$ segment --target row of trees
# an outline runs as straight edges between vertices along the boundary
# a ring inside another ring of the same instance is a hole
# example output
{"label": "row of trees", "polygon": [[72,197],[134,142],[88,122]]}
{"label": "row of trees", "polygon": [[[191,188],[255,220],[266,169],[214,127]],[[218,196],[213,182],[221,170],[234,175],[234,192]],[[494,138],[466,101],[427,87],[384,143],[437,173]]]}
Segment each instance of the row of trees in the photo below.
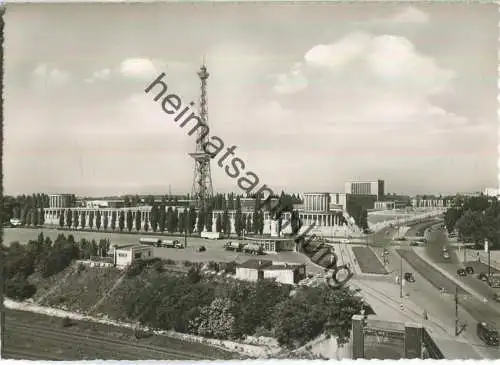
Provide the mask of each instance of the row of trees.
{"label": "row of trees", "polygon": [[337,336],[340,344],[347,342],[350,336],[351,322],[352,315],[360,313],[363,304],[356,291],[345,288],[334,290],[324,287],[297,289],[292,296],[291,287],[266,280],[261,280],[255,283],[242,282],[233,280],[221,282],[204,280],[193,267],[187,276],[162,276],[154,280],[134,296],[126,296],[124,305],[128,318],[138,320],[143,324],[152,327],[199,335],[219,339],[240,339],[250,335],[275,337],[281,345],[292,348],[300,346],[324,332]]}
{"label": "row of trees", "polygon": [[34,210],[38,209],[38,210],[49,207],[49,196],[46,194],[39,194],[13,196],[3,196],[2,201],[2,211],[0,211],[2,222],[7,222],[13,218],[21,219],[24,223],[28,219],[35,220],[30,215]]}
{"label": "row of trees", "polygon": [[[112,211],[111,218],[106,214],[103,215],[100,210],[90,212],[88,216],[75,209],[68,209],[59,215],[59,227],[74,228],[79,227],[93,229],[128,231],[128,232],[145,230],[146,232],[150,230],[154,232],[184,233],[191,234],[194,232],[200,232],[205,229],[210,232],[212,231],[213,216],[212,212],[202,211],[197,212],[193,209],[182,211],[168,207],[166,210],[164,206],[154,205],[150,213],[150,220],[142,222],[140,209],[135,212],[135,218],[132,210],[124,211]],[[244,231],[262,235],[264,228],[264,214],[262,210],[255,212],[251,215],[243,215],[240,210],[235,213],[235,233],[240,236]],[[217,213],[215,223],[216,231],[230,236],[232,230],[229,212],[227,210],[222,213]]]}
{"label": "row of trees", "polygon": [[444,219],[447,229],[450,233],[456,230],[461,241],[470,242],[475,243],[478,248],[483,246],[485,239],[489,241],[491,249],[500,249],[500,205],[496,197],[490,197],[482,195],[478,197],[460,197],[456,198],[453,206],[448,209],[445,214]]}
{"label": "row of trees", "polygon": [[26,245],[22,245],[18,242],[13,242],[7,247],[1,246],[2,257],[0,258],[5,261],[2,274],[5,278],[6,296],[19,300],[24,300],[34,295],[36,291],[36,287],[29,281],[29,277],[33,274],[37,273],[44,277],[48,277],[58,273],[65,269],[75,259],[87,259],[93,256],[106,256],[110,248],[110,241],[102,238],[98,243],[94,240],[90,241],[83,239],[77,243],[72,235],[66,236],[61,234],[53,241],[41,233],[36,240],[30,240]]}

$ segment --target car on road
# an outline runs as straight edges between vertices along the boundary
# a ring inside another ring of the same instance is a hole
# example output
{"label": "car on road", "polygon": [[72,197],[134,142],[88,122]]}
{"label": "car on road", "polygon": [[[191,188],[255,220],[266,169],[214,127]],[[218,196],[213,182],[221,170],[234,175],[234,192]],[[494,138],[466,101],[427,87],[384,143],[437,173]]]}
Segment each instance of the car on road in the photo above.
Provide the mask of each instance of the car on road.
{"label": "car on road", "polygon": [[478,274],[478,279],[482,281],[488,281],[488,277],[486,273],[482,272]]}
{"label": "car on road", "polygon": [[460,268],[457,270],[457,274],[460,276],[467,276],[467,273],[465,269],[464,268]]}
{"label": "car on road", "polygon": [[474,274],[474,270],[473,267],[469,266],[465,267],[465,272],[466,270],[467,274],[472,275]]}
{"label": "car on road", "polygon": [[493,297],[493,300],[497,302],[500,302],[500,293],[495,293]]}
{"label": "car on road", "polygon": [[206,251],[206,247],[205,246],[202,246],[198,247],[197,251],[199,252],[203,252]]}
{"label": "car on road", "polygon": [[445,259],[449,259],[450,257],[449,253],[446,249],[446,251],[443,251],[443,258]]}
{"label": "car on road", "polygon": [[412,241],[410,242],[410,246],[416,247],[414,246],[419,246],[419,243],[416,241]]}
{"label": "car on road", "polygon": [[410,282],[415,282],[415,279],[412,273],[408,272],[407,271],[404,275],[404,277],[405,281]]}
{"label": "car on road", "polygon": [[492,346],[498,346],[499,344],[498,333],[499,332],[490,325],[485,322],[481,322],[477,324],[477,334],[480,339],[487,345]]}

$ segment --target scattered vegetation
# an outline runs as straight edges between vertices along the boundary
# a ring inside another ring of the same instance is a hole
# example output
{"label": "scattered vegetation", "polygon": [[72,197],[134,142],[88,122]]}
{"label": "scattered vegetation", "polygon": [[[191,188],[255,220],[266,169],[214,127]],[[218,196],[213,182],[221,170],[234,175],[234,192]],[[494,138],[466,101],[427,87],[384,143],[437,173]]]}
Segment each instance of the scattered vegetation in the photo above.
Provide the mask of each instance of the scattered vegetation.
{"label": "scattered vegetation", "polygon": [[446,212],[444,218],[445,224],[449,233],[457,229],[460,241],[475,243],[477,249],[484,247],[484,240],[487,239],[490,244],[489,248],[493,250],[500,249],[500,205],[496,197],[490,197],[482,195],[478,197],[456,197],[452,206]]}
{"label": "scattered vegetation", "polygon": [[[255,282],[242,282],[222,274],[233,274],[236,268],[236,262],[223,263],[211,262],[205,264],[189,262],[178,263],[180,271],[168,269],[175,261],[136,261],[123,272],[115,268],[93,268],[81,265],[70,265],[71,261],[85,255],[84,242],[75,243],[72,237],[59,236],[53,244],[41,234],[37,241],[30,241],[26,247],[14,242],[9,248],[1,247],[5,257],[6,295],[17,300],[33,297],[38,287],[45,288],[43,282],[52,282],[52,288],[39,298],[42,304],[80,312],[90,312],[99,300],[98,311],[111,318],[146,325],[150,327],[220,339],[241,339],[247,336],[273,336],[282,345],[292,349],[301,346],[325,331],[338,338],[339,344],[349,340],[352,315],[360,312],[362,303],[356,292],[347,288],[333,290],[327,287],[294,289],[290,286],[266,280]],[[216,276],[204,276],[204,270],[221,273]],[[112,295],[105,295],[113,289]],[[69,325],[63,320],[63,326]]]}

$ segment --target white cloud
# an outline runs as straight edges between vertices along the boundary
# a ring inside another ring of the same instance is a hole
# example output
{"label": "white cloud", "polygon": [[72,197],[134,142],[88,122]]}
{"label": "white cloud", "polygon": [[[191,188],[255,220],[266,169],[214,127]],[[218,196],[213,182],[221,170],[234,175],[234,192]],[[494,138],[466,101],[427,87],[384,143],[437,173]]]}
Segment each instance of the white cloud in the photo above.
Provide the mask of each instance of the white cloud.
{"label": "white cloud", "polygon": [[98,70],[93,73],[89,78],[85,79],[85,82],[88,83],[92,83],[98,81],[103,81],[109,79],[109,78],[111,74],[111,70],[108,68],[103,68],[105,69]]}
{"label": "white cloud", "polygon": [[[296,109],[304,106],[310,108],[311,118],[319,123],[357,132],[362,124],[375,124],[392,128],[410,125],[428,129],[450,127],[463,127],[469,124],[467,119],[437,106],[430,101],[430,97],[449,91],[455,72],[439,67],[432,58],[419,52],[409,40],[401,36],[385,35],[374,35],[364,32],[355,32],[346,35],[334,43],[314,46],[305,54],[303,63],[295,64],[291,71],[278,77],[274,89],[279,94],[302,91],[300,102]],[[264,110],[271,120],[275,110]],[[295,118],[292,112],[290,118]]]}
{"label": "white cloud", "polygon": [[410,6],[401,12],[397,14],[390,19],[391,22],[399,24],[424,24],[428,23],[430,19],[428,15],[422,11],[412,6]]}
{"label": "white cloud", "polygon": [[276,82],[274,89],[277,93],[282,94],[292,94],[297,92],[303,89],[308,86],[308,81],[303,72],[302,64],[299,63],[294,65],[288,73],[284,73],[276,75],[274,75]]}
{"label": "white cloud", "polygon": [[120,72],[126,77],[142,80],[147,80],[159,73],[157,65],[150,59],[146,58],[129,58],[121,62],[120,67]]}
{"label": "white cloud", "polygon": [[66,71],[49,64],[44,63],[38,65],[34,70],[32,74],[33,76],[33,83],[34,87],[41,91],[42,90],[47,90],[53,88],[59,88],[67,85],[71,78],[70,73]]}
{"label": "white cloud", "polygon": [[305,55],[305,60],[309,65],[316,66],[322,66],[334,68],[340,68],[364,54],[373,38],[370,34],[362,32],[355,32],[347,35],[338,41],[338,42],[326,45],[318,45],[310,49]]}

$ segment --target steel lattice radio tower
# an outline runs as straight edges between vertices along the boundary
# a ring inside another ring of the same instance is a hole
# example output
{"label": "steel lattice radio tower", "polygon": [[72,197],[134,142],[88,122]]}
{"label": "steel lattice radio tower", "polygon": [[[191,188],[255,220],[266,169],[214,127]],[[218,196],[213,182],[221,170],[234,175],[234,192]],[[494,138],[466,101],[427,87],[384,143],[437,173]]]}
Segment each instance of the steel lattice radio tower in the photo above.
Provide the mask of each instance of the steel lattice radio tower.
{"label": "steel lattice radio tower", "polygon": [[[192,189],[192,197],[194,201],[196,209],[206,210],[209,200],[213,195],[213,190],[211,174],[210,162],[212,155],[206,152],[203,147],[208,140],[208,134],[203,128],[199,128],[196,143],[196,152],[189,154],[195,160],[193,184]],[[205,124],[208,128],[207,94],[207,79],[210,76],[204,63],[198,74],[201,81],[201,93],[199,111],[199,116],[203,124]]]}

